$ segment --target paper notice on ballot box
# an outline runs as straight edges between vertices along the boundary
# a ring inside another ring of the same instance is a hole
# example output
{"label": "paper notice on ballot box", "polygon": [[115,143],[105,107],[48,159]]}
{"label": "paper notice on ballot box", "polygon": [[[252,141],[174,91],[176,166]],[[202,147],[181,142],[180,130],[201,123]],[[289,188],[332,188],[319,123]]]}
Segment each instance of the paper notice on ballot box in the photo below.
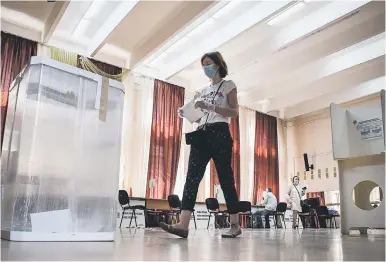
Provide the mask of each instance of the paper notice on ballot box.
{"label": "paper notice on ballot box", "polygon": [[195,108],[194,106],[195,102],[194,100],[184,105],[181,109],[183,112],[183,117],[187,119],[190,123],[193,123],[197,121],[202,118],[205,114],[200,108]]}

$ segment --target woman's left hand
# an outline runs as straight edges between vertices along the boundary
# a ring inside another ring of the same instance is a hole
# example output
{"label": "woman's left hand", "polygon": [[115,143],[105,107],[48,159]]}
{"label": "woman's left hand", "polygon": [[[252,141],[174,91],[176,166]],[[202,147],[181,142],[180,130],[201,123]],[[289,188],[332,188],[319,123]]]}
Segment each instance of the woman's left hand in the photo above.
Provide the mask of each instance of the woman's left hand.
{"label": "woman's left hand", "polygon": [[194,106],[196,107],[194,108],[208,109],[207,104],[203,101],[197,101]]}

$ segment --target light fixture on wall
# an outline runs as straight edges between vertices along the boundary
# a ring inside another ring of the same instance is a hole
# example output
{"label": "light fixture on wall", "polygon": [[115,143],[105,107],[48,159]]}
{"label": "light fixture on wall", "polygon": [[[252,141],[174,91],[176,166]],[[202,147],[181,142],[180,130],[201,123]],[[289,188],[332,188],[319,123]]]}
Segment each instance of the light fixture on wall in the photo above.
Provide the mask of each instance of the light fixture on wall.
{"label": "light fixture on wall", "polygon": [[299,10],[305,5],[306,1],[298,1],[273,17],[267,21],[267,24],[271,26],[287,18]]}

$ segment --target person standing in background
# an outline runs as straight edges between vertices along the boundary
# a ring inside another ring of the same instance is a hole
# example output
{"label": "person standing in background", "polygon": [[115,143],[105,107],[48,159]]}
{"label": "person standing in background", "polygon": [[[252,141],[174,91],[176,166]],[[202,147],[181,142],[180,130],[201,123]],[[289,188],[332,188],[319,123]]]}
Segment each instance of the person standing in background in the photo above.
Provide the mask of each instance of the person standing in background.
{"label": "person standing in background", "polygon": [[301,200],[304,195],[305,195],[305,191],[303,190],[299,184],[300,181],[298,176],[294,176],[292,180],[292,184],[289,189],[287,195],[287,201],[293,212],[292,220],[292,225],[293,229],[299,228],[298,227],[297,223],[298,213],[302,211]]}

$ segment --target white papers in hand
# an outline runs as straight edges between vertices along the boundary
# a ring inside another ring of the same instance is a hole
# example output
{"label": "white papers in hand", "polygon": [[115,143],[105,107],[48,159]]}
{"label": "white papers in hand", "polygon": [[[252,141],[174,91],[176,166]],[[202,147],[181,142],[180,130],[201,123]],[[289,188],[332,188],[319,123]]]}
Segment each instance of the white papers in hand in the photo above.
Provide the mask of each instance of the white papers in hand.
{"label": "white papers in hand", "polygon": [[191,123],[193,123],[197,121],[203,117],[204,116],[204,112],[199,108],[195,108],[194,106],[195,102],[193,99],[192,101],[184,105],[181,109],[183,111],[182,115]]}

